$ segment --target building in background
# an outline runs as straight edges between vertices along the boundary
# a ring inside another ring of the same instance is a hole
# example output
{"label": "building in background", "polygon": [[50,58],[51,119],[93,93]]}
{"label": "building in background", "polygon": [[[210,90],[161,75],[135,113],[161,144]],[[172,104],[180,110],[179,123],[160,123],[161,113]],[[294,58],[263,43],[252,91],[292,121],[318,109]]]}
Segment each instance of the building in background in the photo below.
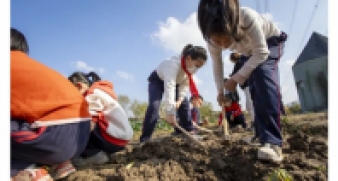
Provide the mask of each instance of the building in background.
{"label": "building in background", "polygon": [[314,31],[302,52],[292,67],[294,78],[296,85],[297,92],[299,97],[300,104],[303,112],[311,112],[325,110],[328,108],[328,38]]}

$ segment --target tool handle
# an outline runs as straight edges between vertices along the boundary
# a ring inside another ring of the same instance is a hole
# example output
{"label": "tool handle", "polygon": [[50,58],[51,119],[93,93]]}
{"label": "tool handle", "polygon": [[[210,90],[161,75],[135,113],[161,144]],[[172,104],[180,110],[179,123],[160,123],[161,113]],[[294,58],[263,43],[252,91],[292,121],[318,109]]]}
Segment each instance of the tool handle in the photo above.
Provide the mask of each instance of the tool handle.
{"label": "tool handle", "polygon": [[226,119],[226,116],[224,108],[224,104],[223,103],[221,109],[222,107],[222,118],[223,132],[224,135],[227,136],[229,135],[228,128],[228,123]]}
{"label": "tool handle", "polygon": [[201,127],[197,124],[194,122],[193,121],[193,125],[198,129],[202,131],[209,132],[209,133],[213,132],[213,131],[206,128]]}
{"label": "tool handle", "polygon": [[200,141],[195,138],[188,132],[179,125],[178,126],[177,121],[174,125],[174,126],[184,133],[186,136],[198,143],[198,144],[204,146],[199,142]]}

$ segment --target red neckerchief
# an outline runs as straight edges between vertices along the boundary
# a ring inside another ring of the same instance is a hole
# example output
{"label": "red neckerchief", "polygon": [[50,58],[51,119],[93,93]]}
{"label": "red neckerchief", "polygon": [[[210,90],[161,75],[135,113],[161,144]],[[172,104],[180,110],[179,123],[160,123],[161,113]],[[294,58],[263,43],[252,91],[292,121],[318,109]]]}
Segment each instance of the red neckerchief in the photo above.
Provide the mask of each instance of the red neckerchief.
{"label": "red neckerchief", "polygon": [[189,83],[190,91],[193,97],[199,97],[199,94],[197,88],[190,72],[188,71],[187,71],[184,57],[182,55],[181,62],[181,66],[182,68],[188,76],[189,79]]}

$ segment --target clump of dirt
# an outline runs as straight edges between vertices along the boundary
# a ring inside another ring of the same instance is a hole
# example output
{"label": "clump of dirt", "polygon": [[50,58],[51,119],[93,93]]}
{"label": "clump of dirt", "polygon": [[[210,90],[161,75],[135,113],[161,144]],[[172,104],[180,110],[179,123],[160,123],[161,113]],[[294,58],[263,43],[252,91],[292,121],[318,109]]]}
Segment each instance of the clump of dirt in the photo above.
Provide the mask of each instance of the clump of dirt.
{"label": "clump of dirt", "polygon": [[248,180],[259,181],[266,179],[267,176],[276,169],[280,168],[284,169],[291,174],[294,180],[327,180],[327,138],[323,136],[305,134],[301,129],[294,134],[290,134],[286,135],[284,147],[284,161],[280,164],[275,164],[266,162],[258,161],[256,157],[258,147],[247,145],[240,139],[252,133],[240,131],[231,133],[232,140],[229,144],[223,140],[221,136],[216,134],[211,134],[205,135],[203,142],[206,146],[200,146],[187,138],[183,136],[172,136],[148,142],[141,147],[135,146],[129,146],[123,151],[112,156],[108,164],[97,166],[91,166],[84,168],[78,168],[77,172],[71,175],[65,180],[69,181],[110,180],[118,181],[140,180],[155,181],[159,180],[182,181],[197,181],[208,180],[212,181],[225,180],[248,181]]}

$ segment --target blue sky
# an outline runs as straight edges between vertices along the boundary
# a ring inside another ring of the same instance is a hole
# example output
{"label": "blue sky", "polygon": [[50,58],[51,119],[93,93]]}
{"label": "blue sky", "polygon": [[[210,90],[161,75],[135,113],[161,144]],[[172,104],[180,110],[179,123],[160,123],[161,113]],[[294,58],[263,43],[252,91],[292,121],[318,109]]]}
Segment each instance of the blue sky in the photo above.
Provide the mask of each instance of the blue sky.
{"label": "blue sky", "polygon": [[[65,1],[49,1],[38,0],[34,1],[11,1],[10,14],[10,26],[16,28],[25,34],[30,46],[30,56],[56,70],[66,76],[77,70],[87,71],[93,70],[99,73],[102,78],[112,81],[118,94],[124,94],[133,99],[144,101],[148,100],[147,85],[147,77],[158,65],[161,61],[171,56],[178,54],[185,44],[190,43],[197,45],[205,45],[197,27],[195,14],[198,4],[198,0],[171,0],[163,1],[153,0],[131,1],[88,1],[84,2],[79,0]],[[291,32],[290,31],[295,0],[269,1],[266,13],[265,6],[267,1],[259,0],[260,13],[264,13],[278,25],[281,29],[289,34],[289,38],[284,55],[280,63],[282,90],[284,102],[287,103],[298,99],[293,80],[293,76],[290,72],[291,66],[297,57],[313,31],[328,35],[327,0],[299,0]],[[216,91],[212,73],[211,60],[209,59],[207,64],[197,73],[198,87],[205,100],[212,102],[215,109],[219,109],[216,103]],[[232,71],[232,65],[227,59],[228,51],[224,53],[225,72],[227,76]],[[258,10],[257,1],[247,0],[242,0],[240,4]],[[319,2],[316,12],[308,30],[305,32],[316,2]],[[239,90],[243,100],[243,93]]]}

